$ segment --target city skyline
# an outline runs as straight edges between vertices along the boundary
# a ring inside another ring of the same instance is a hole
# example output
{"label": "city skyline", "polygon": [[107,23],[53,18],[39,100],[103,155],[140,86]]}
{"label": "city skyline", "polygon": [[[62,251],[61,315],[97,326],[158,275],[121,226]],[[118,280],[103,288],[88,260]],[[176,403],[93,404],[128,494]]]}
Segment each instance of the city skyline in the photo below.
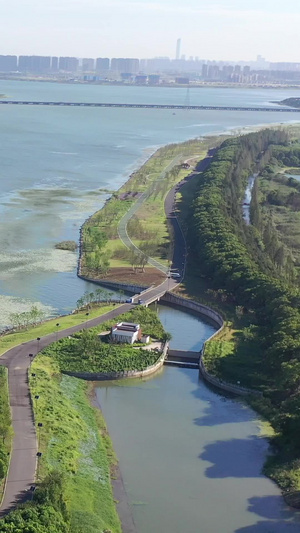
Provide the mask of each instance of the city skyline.
{"label": "city skyline", "polygon": [[300,15],[297,0],[288,0],[283,4],[275,0],[265,0],[262,6],[260,0],[253,0],[250,8],[247,0],[220,1],[209,5],[203,0],[189,0],[184,6],[177,0],[150,1],[146,0],[76,0],[28,0],[23,5],[17,0],[11,0],[9,4],[2,1],[1,15],[3,30],[0,44],[3,54],[24,55],[39,55],[89,57],[144,57],[167,56],[174,58],[177,38],[182,38],[181,54],[188,56],[198,56],[203,59],[225,61],[250,61],[260,54],[267,57],[269,61],[282,61],[295,62],[299,61],[300,35],[298,31],[300,21]]}

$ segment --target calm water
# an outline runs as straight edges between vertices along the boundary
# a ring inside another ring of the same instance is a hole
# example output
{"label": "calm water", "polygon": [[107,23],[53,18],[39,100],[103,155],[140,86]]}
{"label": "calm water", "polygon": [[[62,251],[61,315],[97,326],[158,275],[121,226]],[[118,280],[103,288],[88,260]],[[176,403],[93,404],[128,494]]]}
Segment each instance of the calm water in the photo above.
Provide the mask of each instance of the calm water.
{"label": "calm water", "polygon": [[[291,120],[298,117],[289,114],[194,111],[172,113],[167,110],[61,108],[1,106],[0,111],[0,295],[0,324],[6,324],[8,312],[24,309],[34,302],[39,302],[46,307],[49,313],[66,312],[74,308],[76,301],[84,291],[94,289],[76,277],[76,254],[53,249],[55,243],[64,239],[78,240],[79,227],[86,217],[102,206],[107,196],[101,189],[116,190],[125,182],[131,172],[145,160],[158,146],[214,132],[222,132],[243,126]],[[185,103],[186,89],[87,86],[49,83],[1,81],[0,92],[12,99],[137,102],[158,103]],[[212,89],[190,90],[191,103],[271,106],[271,101],[294,95],[292,91]]]}
{"label": "calm water", "polygon": [[[300,528],[299,518],[285,506],[276,485],[260,474],[268,447],[266,440],[261,437],[256,414],[242,404],[214,393],[198,380],[198,371],[166,367],[162,372],[151,379],[106,383],[96,388],[98,399],[104,414],[116,450],[138,533],[234,533],[297,533]],[[213,328],[195,317],[171,308],[161,307],[159,313],[163,323],[173,335],[172,345],[179,349],[199,349],[205,339],[211,335]]]}

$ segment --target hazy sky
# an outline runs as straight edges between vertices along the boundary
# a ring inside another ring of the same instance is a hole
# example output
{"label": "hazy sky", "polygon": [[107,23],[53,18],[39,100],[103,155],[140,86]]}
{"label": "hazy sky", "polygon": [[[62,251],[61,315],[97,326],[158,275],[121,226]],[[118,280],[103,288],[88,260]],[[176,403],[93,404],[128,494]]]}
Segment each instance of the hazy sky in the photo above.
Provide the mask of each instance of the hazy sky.
{"label": "hazy sky", "polygon": [[206,59],[254,59],[259,53],[272,61],[300,61],[300,0],[194,0],[17,0],[0,0],[1,25],[0,44],[0,54],[74,55],[80,57],[116,56],[139,57],[152,57],[160,55],[175,56],[176,38],[182,37],[182,54],[196,56]]}

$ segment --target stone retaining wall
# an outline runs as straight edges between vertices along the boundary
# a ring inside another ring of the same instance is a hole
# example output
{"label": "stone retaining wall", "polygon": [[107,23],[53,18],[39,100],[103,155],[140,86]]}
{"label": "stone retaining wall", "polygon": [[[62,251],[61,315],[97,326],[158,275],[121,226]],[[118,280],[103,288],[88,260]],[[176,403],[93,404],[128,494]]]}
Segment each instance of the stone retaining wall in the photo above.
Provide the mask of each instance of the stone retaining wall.
{"label": "stone retaining wall", "polygon": [[66,375],[90,381],[97,381],[118,380],[126,378],[140,378],[151,375],[158,371],[163,365],[167,354],[169,343],[165,343],[163,351],[159,359],[155,364],[148,367],[142,371],[136,371],[136,370],[120,372],[110,373],[99,373],[77,372],[63,371],[62,373]]}
{"label": "stone retaining wall", "polygon": [[184,307],[200,314],[206,316],[216,323],[218,327],[218,333],[224,326],[224,321],[222,316],[218,313],[212,309],[204,305],[186,298],[181,297],[167,291],[166,293],[161,299],[162,302],[166,302],[183,307]]}

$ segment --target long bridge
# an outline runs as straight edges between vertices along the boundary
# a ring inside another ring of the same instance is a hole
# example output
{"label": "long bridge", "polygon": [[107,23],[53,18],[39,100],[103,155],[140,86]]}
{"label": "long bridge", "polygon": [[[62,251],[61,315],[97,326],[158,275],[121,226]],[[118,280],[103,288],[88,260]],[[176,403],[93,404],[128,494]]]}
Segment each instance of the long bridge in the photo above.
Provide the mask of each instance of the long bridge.
{"label": "long bridge", "polygon": [[30,100],[26,101],[22,100],[0,100],[0,105],[41,106],[74,107],[86,107],[109,108],[123,108],[152,109],[183,110],[197,110],[201,111],[205,110],[220,111],[236,111],[259,112],[293,113],[300,113],[300,108],[283,107],[257,107],[249,106],[245,107],[239,106],[222,106],[200,105],[188,105],[166,104],[148,104],[126,103],[98,102],[78,102],[56,101],[38,101]]}

